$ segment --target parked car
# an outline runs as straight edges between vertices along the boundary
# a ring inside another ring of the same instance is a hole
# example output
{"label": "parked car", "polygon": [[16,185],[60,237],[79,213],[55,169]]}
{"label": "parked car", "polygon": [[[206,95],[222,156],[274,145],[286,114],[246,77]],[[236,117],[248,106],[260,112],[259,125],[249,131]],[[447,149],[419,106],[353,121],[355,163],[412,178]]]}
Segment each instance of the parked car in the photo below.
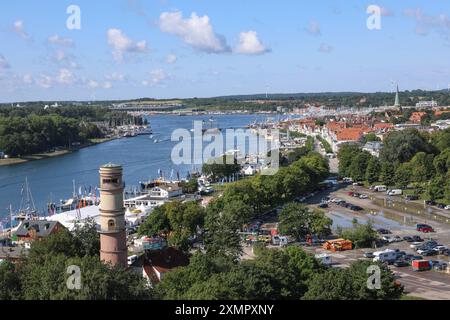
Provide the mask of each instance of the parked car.
{"label": "parked car", "polygon": [[393,265],[396,267],[406,267],[410,265],[411,264],[406,261],[402,259],[398,259],[400,260],[395,261]]}
{"label": "parked car", "polygon": [[406,195],[405,198],[405,200],[410,201],[414,201],[419,199],[420,198],[416,195]]}
{"label": "parked car", "polygon": [[450,249],[448,249],[444,251],[440,254],[447,256],[450,256]]}
{"label": "parked car", "polygon": [[443,271],[447,269],[449,264],[443,261],[430,261],[430,263],[432,267],[433,270],[439,271]]}
{"label": "parked car", "polygon": [[372,252],[367,252],[363,254],[364,258],[372,259],[376,257],[375,256]]}
{"label": "parked car", "polygon": [[435,250],[439,253],[437,254],[442,254],[446,251],[449,250],[446,246],[440,245],[437,246],[432,249]]}
{"label": "parked car", "polygon": [[362,207],[354,205],[350,206],[350,209],[353,211],[362,211],[363,209]]}
{"label": "parked car", "polygon": [[450,205],[447,205],[445,208],[445,210],[450,210]]}
{"label": "parked car", "polygon": [[424,224],[419,224],[416,226],[416,230],[420,232],[426,233],[430,233],[434,232],[434,230],[431,226]]}
{"label": "parked car", "polygon": [[421,242],[413,242],[410,246],[410,248],[415,249],[415,250],[423,247],[423,243]]}
{"label": "parked car", "polygon": [[368,196],[364,194],[362,194],[358,197],[361,199],[368,199]]}
{"label": "parked car", "polygon": [[446,205],[441,203],[438,203],[436,206],[441,209],[445,209]]}
{"label": "parked car", "polygon": [[413,237],[409,236],[405,236],[404,235],[403,240],[410,243],[414,242],[414,241]]}
{"label": "parked car", "polygon": [[420,253],[419,251],[417,252],[423,256],[433,256],[437,255],[437,252],[436,251],[431,249],[431,250],[422,251],[424,252]]}
{"label": "parked car", "polygon": [[425,204],[428,205],[432,206],[437,204],[436,203],[436,202],[432,200],[425,200]]}
{"label": "parked car", "polygon": [[413,242],[423,242],[424,240],[419,236],[413,236],[412,239],[413,237]]}
{"label": "parked car", "polygon": [[390,234],[391,234],[391,231],[386,229],[380,228],[376,230],[378,231],[377,232],[380,234],[385,234],[383,235]]}
{"label": "parked car", "polygon": [[329,207],[327,203],[322,202],[319,206],[321,208],[328,208]]}

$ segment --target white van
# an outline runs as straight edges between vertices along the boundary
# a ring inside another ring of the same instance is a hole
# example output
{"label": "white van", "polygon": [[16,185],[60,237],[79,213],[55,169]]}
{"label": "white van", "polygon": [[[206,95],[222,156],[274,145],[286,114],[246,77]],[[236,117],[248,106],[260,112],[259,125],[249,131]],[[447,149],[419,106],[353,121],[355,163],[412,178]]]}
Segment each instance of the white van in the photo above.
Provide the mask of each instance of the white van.
{"label": "white van", "polygon": [[332,257],[330,255],[324,254],[318,254],[314,256],[316,257],[315,258],[320,261],[319,262],[325,266],[329,266],[332,265]]}
{"label": "white van", "polygon": [[379,262],[377,261],[383,262],[392,263],[396,261],[397,259],[397,252],[393,250],[388,249],[384,251],[374,252],[375,259],[374,257],[373,262]]}
{"label": "white van", "polygon": [[129,256],[128,259],[128,265],[130,266],[134,264],[138,259],[138,256],[136,255],[131,255],[133,256]]}
{"label": "white van", "polygon": [[373,190],[376,192],[385,192],[387,189],[387,187],[383,185],[378,185],[380,186],[375,186]]}
{"label": "white van", "polygon": [[391,190],[387,191],[387,195],[392,196],[398,196],[403,194],[403,191],[400,189],[393,189],[395,190]]}
{"label": "white van", "polygon": [[280,236],[276,235],[272,238],[272,241],[273,245],[282,246],[280,247],[288,245],[288,238],[284,236]]}

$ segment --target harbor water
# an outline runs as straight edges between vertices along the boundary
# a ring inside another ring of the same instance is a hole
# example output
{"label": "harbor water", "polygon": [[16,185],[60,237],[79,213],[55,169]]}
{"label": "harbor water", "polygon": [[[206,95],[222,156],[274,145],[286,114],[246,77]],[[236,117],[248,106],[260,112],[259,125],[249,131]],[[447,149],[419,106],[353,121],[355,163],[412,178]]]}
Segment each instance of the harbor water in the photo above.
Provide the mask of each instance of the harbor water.
{"label": "harbor water", "polygon": [[[111,162],[123,165],[125,181],[128,189],[139,186],[139,181],[145,181],[159,177],[159,170],[161,170],[165,178],[177,179],[177,172],[182,179],[190,172],[194,170],[201,170],[201,165],[174,165],[171,160],[172,149],[178,142],[171,142],[171,136],[173,131],[181,128],[190,131],[193,127],[194,121],[205,121],[204,127],[209,129],[211,116],[182,116],[160,115],[147,117],[153,130],[153,139],[147,135],[119,139],[89,147],[64,156],[31,162],[12,166],[0,167],[0,219],[8,216],[10,204],[15,211],[21,207],[21,199],[25,197],[24,183],[27,178],[32,194],[36,209],[41,213],[47,213],[47,203],[52,202],[58,203],[71,197],[74,191],[73,181],[75,181],[75,189],[76,193],[94,188],[98,185],[98,170],[101,165]],[[216,121],[214,125],[220,129],[237,128],[243,128],[255,121],[265,121],[268,117],[264,115],[218,115],[213,117]],[[236,149],[242,150],[244,146],[235,146]],[[157,144],[153,141],[157,139]]]}

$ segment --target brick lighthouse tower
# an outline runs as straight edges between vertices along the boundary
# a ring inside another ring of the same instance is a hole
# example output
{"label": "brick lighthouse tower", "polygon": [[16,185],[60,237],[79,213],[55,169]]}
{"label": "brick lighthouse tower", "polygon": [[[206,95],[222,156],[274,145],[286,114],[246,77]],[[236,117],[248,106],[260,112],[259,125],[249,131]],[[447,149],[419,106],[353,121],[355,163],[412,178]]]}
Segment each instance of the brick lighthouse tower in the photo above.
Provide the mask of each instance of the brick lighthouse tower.
{"label": "brick lighthouse tower", "polygon": [[108,164],[100,167],[100,223],[101,227],[100,232],[100,259],[106,263],[110,263],[114,266],[118,266],[127,267],[127,255],[126,234],[125,213],[123,191],[124,193],[124,184],[122,178],[123,169],[120,165]]}

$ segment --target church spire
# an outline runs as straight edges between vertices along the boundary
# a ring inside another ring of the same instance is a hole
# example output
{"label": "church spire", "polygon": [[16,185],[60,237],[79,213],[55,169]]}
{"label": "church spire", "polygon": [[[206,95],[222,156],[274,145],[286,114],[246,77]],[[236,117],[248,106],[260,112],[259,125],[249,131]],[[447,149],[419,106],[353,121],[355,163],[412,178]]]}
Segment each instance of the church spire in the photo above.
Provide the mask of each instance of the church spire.
{"label": "church spire", "polygon": [[401,105],[400,106],[399,92],[399,88],[397,83],[397,89],[395,98],[395,102],[394,106],[396,107],[400,107]]}

